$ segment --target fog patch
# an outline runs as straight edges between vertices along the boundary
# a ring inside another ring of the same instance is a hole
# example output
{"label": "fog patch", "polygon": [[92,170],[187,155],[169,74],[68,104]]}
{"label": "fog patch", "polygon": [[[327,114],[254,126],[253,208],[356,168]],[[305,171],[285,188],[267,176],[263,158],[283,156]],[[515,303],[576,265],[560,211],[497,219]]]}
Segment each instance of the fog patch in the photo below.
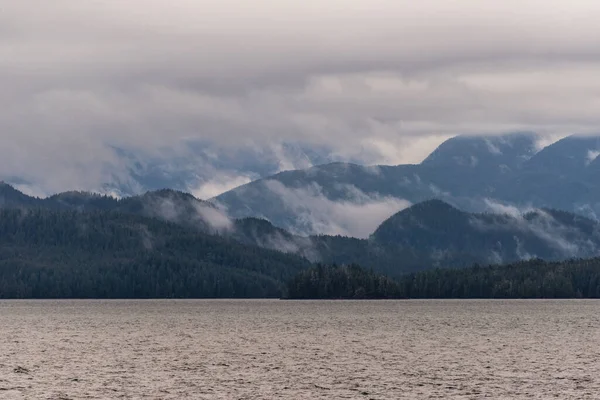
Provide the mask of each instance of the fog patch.
{"label": "fog patch", "polygon": [[231,220],[225,211],[215,206],[202,204],[194,204],[197,211],[202,220],[209,224],[211,228],[219,232],[227,231],[231,230],[233,224]]}
{"label": "fog patch", "polygon": [[279,197],[288,213],[296,217],[298,229],[293,233],[304,234],[324,234],[350,236],[360,238],[367,238],[383,221],[399,211],[412,205],[409,201],[388,196],[382,196],[374,194],[367,194],[352,185],[343,185],[346,190],[346,198],[342,200],[332,200],[323,195],[323,188],[319,185],[314,183],[304,188],[290,188],[277,181],[267,179],[264,183],[266,189],[271,191]]}
{"label": "fog patch", "polygon": [[246,231],[242,232],[238,231],[237,234],[243,234],[245,240],[249,241],[257,246],[286,253],[299,255],[306,258],[312,262],[319,261],[321,257],[315,248],[312,239],[309,237],[293,235],[281,230],[277,228],[272,232],[266,234],[258,232],[256,228],[252,228],[250,232]]}
{"label": "fog patch", "polygon": [[153,236],[148,229],[146,225],[142,224],[138,225],[138,230],[140,234],[141,241],[143,246],[147,251],[151,251],[153,248]]}
{"label": "fog patch", "polygon": [[[487,199],[488,208],[492,210],[497,214],[501,214],[504,218],[498,218],[488,221],[480,217],[476,216],[471,219],[471,224],[481,230],[515,230],[520,231],[525,235],[531,235],[543,241],[563,257],[572,257],[591,256],[596,254],[598,250],[597,243],[591,240],[588,235],[575,226],[564,225],[545,210],[528,208],[523,209],[496,203]],[[522,259],[530,259],[536,256],[526,251],[526,243],[515,236],[518,257]],[[600,235],[596,231],[593,235],[596,239],[600,239]]]}
{"label": "fog patch", "polygon": [[600,150],[588,150],[587,156],[586,159],[586,165],[588,165],[597,159],[597,158],[600,154]]}
{"label": "fog patch", "polygon": [[230,190],[248,183],[252,181],[252,178],[246,175],[231,175],[226,173],[224,174],[218,175],[201,183],[198,187],[190,190],[194,196],[200,199],[210,199]]}
{"label": "fog patch", "polygon": [[491,140],[487,139],[483,141],[484,142],[490,153],[494,154],[495,155],[501,155],[503,154],[499,147],[492,142]]}
{"label": "fog patch", "polygon": [[516,244],[516,254],[519,259],[524,260],[528,260],[536,258],[536,256],[532,254],[531,254],[525,250],[524,245],[520,239],[516,236],[513,236],[514,240]]}
{"label": "fog patch", "polygon": [[528,212],[534,211],[535,209],[531,207],[525,208],[519,208],[513,205],[501,203],[489,198],[483,199],[484,203],[485,210],[492,213],[497,214],[508,215],[514,218],[520,218],[524,214]]}
{"label": "fog patch", "polygon": [[165,195],[158,192],[150,193],[151,197],[146,196],[142,197],[146,214],[171,222],[186,226],[192,226],[202,231],[207,231],[211,233],[216,233],[229,230],[232,226],[232,221],[224,210],[210,203],[199,200],[188,194],[173,192]]}

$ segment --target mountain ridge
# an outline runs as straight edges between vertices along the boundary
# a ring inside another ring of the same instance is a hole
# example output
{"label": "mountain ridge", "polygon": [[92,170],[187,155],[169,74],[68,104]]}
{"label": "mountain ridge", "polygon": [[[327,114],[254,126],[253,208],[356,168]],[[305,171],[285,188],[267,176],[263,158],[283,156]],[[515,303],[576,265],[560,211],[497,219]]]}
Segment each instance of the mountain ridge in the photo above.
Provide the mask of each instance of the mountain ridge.
{"label": "mountain ridge", "polygon": [[[57,211],[95,212],[125,214],[167,222],[200,234],[216,235],[249,246],[253,246],[295,255],[313,261],[348,264],[355,263],[372,267],[391,276],[440,266],[465,267],[474,263],[495,264],[538,257],[550,260],[558,260],[576,257],[591,257],[600,254],[600,222],[568,212],[548,209],[534,209],[508,213],[472,213],[461,210],[440,199],[431,199],[411,206],[389,216],[365,239],[336,235],[296,235],[274,225],[267,220],[250,217],[241,219],[231,218],[222,210],[213,204],[197,199],[193,195],[167,189],[123,199],[78,192],[69,192],[34,201],[26,195],[16,195],[25,202],[16,208],[39,208]],[[11,190],[13,197],[19,191]]]}
{"label": "mountain ridge", "polygon": [[[472,212],[489,211],[488,200],[521,208],[530,207],[559,209],[580,213],[593,218],[600,214],[600,161],[600,137],[569,136],[537,151],[537,137],[532,133],[516,133],[498,136],[458,136],[445,141],[420,164],[388,166],[364,166],[348,163],[330,163],[303,170],[290,171],[256,180],[210,199],[222,205],[234,217],[262,217],[282,228],[304,234],[318,234],[322,223],[310,223],[328,219],[328,213],[306,210],[296,205],[301,201],[320,203],[335,202],[359,206],[368,205],[379,206],[391,201],[415,204],[433,198],[439,198],[461,209]],[[554,153],[562,154],[564,159],[574,159],[572,167],[554,161]],[[570,154],[571,149],[578,149],[576,154]]]}

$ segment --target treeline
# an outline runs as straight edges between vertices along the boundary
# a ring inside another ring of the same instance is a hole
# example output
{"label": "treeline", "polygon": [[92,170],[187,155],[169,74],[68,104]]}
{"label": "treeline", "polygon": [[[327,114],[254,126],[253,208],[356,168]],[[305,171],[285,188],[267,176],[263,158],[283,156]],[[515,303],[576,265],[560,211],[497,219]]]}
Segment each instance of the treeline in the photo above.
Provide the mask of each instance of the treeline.
{"label": "treeline", "polygon": [[325,266],[319,265],[300,272],[288,284],[288,296],[292,299],[378,299],[397,298],[401,299],[416,298],[493,298],[498,299],[521,298],[600,298],[600,258],[549,263],[541,260],[534,260],[507,265],[483,267],[477,266],[461,269],[438,269],[409,274],[394,280],[356,266]]}
{"label": "treeline", "polygon": [[319,264],[314,267],[300,272],[288,283],[288,299],[366,299],[397,298],[402,296],[398,283],[387,277],[364,269],[354,264],[346,266],[326,266]]}
{"label": "treeline", "polygon": [[[488,267],[475,266],[463,269],[437,269],[397,276],[392,279],[382,275],[383,269],[367,270],[353,264],[345,266],[327,265],[311,266],[308,261],[300,257],[240,243],[232,238],[212,235],[169,222],[145,216],[106,210],[74,211],[39,209],[0,209],[0,298],[280,298],[368,299],[383,298],[600,298],[600,258],[550,263],[538,260]],[[397,263],[402,264],[404,259],[398,256]],[[247,221],[252,229],[256,222]],[[369,257],[363,257],[367,266]]]}
{"label": "treeline", "polygon": [[560,262],[546,262],[542,260],[534,260],[499,266],[475,266],[464,269],[440,269],[425,271],[404,276],[399,281],[402,296],[410,298],[496,298],[500,299],[513,298],[600,298],[600,258],[571,260]]}
{"label": "treeline", "polygon": [[84,212],[70,211],[0,209],[0,298],[212,298],[281,297],[285,291],[285,282],[310,264],[302,258],[256,247],[244,245],[230,239],[201,233],[170,223],[151,218],[105,211]]}

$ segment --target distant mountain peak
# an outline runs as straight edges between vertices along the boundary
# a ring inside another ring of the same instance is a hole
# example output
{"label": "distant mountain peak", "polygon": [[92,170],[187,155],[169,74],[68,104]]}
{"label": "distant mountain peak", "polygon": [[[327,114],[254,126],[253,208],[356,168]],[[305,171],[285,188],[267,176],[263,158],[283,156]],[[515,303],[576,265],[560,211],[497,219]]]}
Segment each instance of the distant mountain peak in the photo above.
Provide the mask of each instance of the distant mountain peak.
{"label": "distant mountain peak", "polygon": [[[439,227],[446,229],[457,226],[464,223],[468,214],[439,199],[430,199],[407,208],[395,214],[386,220],[377,228],[371,237],[383,242],[388,242],[396,240],[400,236],[404,237],[406,232],[410,232],[413,230],[425,230],[436,229]],[[398,232],[404,232],[401,236]]]}
{"label": "distant mountain peak", "polygon": [[175,198],[183,200],[194,201],[200,203],[204,203],[211,204],[203,200],[197,198],[189,193],[173,189],[164,188],[159,190],[149,191],[145,192],[144,194],[138,197],[147,198]]}
{"label": "distant mountain peak", "polygon": [[591,135],[587,136],[577,135],[571,135],[559,140],[539,151],[532,159],[527,162],[527,166],[534,170],[546,170],[562,174],[571,173],[576,173],[580,171],[584,171],[589,165],[597,165],[600,152],[600,135]]}
{"label": "distant mountain peak", "polygon": [[432,199],[429,199],[414,205],[406,209],[399,212],[400,213],[408,213],[416,211],[425,211],[442,208],[448,210],[458,210],[457,208],[442,200],[436,198]]}
{"label": "distant mountain peak", "polygon": [[476,167],[486,165],[505,165],[510,168],[515,168],[534,155],[536,150],[538,136],[534,133],[524,132],[516,132],[502,135],[491,136],[459,135],[444,142],[423,161],[421,165],[438,167],[446,165],[451,166]]}

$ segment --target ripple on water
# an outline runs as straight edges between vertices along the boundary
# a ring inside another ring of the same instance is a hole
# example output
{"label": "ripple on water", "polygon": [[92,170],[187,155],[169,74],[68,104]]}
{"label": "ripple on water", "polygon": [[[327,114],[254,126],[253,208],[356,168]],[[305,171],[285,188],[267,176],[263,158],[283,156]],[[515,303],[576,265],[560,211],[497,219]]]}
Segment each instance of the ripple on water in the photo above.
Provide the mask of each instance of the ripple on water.
{"label": "ripple on water", "polygon": [[207,399],[512,399],[595,399],[600,391],[600,301],[586,300],[550,301],[363,301],[355,302],[242,300],[166,301],[0,301],[0,399],[179,399],[184,398]]}

